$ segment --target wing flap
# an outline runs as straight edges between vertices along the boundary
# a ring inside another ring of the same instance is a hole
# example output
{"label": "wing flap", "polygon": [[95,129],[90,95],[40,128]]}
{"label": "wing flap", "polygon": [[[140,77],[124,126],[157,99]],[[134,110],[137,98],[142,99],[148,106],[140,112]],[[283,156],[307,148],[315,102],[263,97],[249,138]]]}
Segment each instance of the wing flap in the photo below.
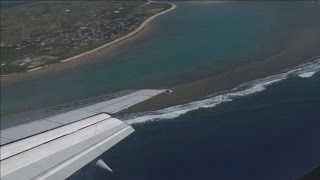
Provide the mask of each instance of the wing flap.
{"label": "wing flap", "polygon": [[130,126],[125,128],[106,139],[100,142],[71,158],[67,160],[59,166],[58,166],[43,174],[42,174],[35,178],[41,180],[45,179],[49,180],[64,179],[68,177],[79,169],[80,169],[85,165],[93,160],[98,156],[102,154],[104,151],[109,149],[123,139],[134,131],[134,129]]}
{"label": "wing flap", "polygon": [[[83,162],[83,166],[88,163],[114,145],[133,132],[133,128],[118,119],[112,118],[107,118],[93,124],[80,128],[79,123],[72,124],[80,129],[63,134],[60,134],[60,136],[54,139],[48,139],[48,134],[53,135],[53,130],[39,134],[36,138],[31,140],[25,139],[25,142],[21,144],[28,147],[21,151],[22,146],[12,146],[10,148],[6,148],[6,146],[0,147],[6,149],[5,153],[1,151],[1,158],[3,153],[7,157],[1,161],[1,179],[32,179],[47,176],[49,172],[59,172],[62,166],[69,167],[68,169],[62,168],[66,173],[52,173],[52,175],[58,175],[60,176],[67,175],[67,177],[77,170],[76,166],[69,166],[67,162]],[[30,142],[34,145],[38,143],[33,141],[41,141],[41,137],[47,140],[46,141],[36,146],[31,146],[26,142]],[[94,147],[102,147],[108,147],[91,150]],[[9,157],[10,150],[14,151],[19,153],[11,153]],[[89,157],[91,158],[83,159],[79,157]],[[17,147],[20,151],[15,151]],[[56,131],[56,133],[61,133],[60,131]]]}
{"label": "wing flap", "polygon": [[1,160],[5,159],[11,156],[22,152],[28,150],[32,148],[60,137],[74,132],[78,130],[107,119],[110,118],[110,115],[103,113],[104,114],[99,114],[85,119],[80,121],[79,121],[59,127],[50,131],[35,135],[25,139],[19,140],[21,141],[14,142],[2,147],[0,147],[1,153],[0,161]]}

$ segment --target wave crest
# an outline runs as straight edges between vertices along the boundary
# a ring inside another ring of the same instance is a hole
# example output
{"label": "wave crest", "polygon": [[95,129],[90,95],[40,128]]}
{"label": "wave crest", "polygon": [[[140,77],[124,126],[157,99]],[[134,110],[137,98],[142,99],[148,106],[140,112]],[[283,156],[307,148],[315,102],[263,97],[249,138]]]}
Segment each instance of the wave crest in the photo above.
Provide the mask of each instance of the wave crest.
{"label": "wave crest", "polygon": [[299,75],[300,77],[305,78],[309,78],[313,76],[316,72],[306,72],[308,73],[303,73]]}

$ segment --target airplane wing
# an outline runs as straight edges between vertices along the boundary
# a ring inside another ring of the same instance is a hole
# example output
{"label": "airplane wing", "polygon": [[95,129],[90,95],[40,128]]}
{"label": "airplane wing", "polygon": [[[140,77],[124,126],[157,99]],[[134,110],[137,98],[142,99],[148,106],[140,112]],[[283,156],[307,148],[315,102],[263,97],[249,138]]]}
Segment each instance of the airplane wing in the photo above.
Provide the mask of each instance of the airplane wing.
{"label": "airplane wing", "polygon": [[[111,117],[108,113],[116,113],[136,104],[166,91],[167,90],[141,90],[95,104],[77,109],[57,115],[44,118],[38,120],[1,130],[1,145],[0,149],[1,153],[0,159],[1,173],[1,180],[32,179],[65,179],[84,166],[95,159],[100,155],[129,135],[135,130],[132,127],[121,120]],[[96,164],[101,167],[112,171],[102,160],[98,160]]]}

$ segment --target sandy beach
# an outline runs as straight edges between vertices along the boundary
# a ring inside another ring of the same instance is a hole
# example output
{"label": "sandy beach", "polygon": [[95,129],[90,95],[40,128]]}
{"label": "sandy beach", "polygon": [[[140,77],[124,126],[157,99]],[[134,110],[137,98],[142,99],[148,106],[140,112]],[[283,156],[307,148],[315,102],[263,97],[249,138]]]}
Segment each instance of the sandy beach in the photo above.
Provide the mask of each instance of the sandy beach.
{"label": "sandy beach", "polygon": [[[65,68],[71,67],[84,61],[88,61],[93,58],[101,56],[103,53],[104,57],[106,53],[112,53],[112,50],[131,40],[140,35],[144,34],[148,29],[148,25],[150,22],[158,17],[175,9],[177,5],[170,3],[164,3],[171,5],[171,8],[164,11],[158,13],[152,16],[147,19],[136,29],[128,34],[117,39],[113,41],[91,50],[69,58],[63,60],[59,63],[31,69],[26,72],[10,74],[6,75],[1,75],[1,84],[6,83],[13,81],[18,81],[33,76],[39,76],[43,73],[46,73],[50,71],[56,71],[60,69]],[[158,3],[160,2],[149,1],[149,3]]]}

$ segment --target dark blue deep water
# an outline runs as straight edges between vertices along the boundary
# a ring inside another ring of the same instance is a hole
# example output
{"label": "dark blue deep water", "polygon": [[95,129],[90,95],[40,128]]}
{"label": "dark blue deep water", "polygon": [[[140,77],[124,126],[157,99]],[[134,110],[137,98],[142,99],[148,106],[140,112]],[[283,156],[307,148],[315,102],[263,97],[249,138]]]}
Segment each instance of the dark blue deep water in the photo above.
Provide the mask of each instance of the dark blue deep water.
{"label": "dark blue deep water", "polygon": [[114,169],[114,173],[109,173],[92,165],[87,166],[75,174],[71,179],[105,179],[122,180],[126,179],[135,180],[201,179],[236,180],[287,180],[296,179],[320,165],[320,72],[309,78],[293,77],[270,86],[264,91],[248,96],[239,98],[231,102],[224,103],[212,108],[193,111],[174,119],[149,122],[133,125],[136,130],[133,134],[104,154],[102,158]]}

